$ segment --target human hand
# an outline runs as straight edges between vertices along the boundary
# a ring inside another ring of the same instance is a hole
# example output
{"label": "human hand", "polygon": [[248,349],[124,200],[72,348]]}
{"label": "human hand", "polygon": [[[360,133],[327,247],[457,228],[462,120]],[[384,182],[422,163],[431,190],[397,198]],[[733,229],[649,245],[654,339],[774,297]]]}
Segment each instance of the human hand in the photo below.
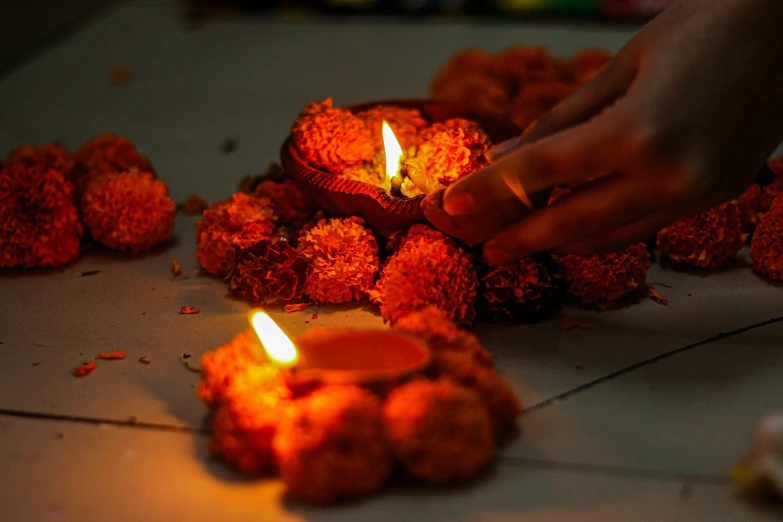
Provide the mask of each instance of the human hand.
{"label": "human hand", "polygon": [[577,189],[550,205],[499,231],[484,246],[484,256],[491,264],[505,264],[547,249],[563,253],[588,254],[613,251],[652,235],[671,222],[688,217],[740,195],[783,136],[783,48],[778,43],[783,20],[783,3],[776,0],[678,0],[639,32],[593,79],[529,128],[519,140],[502,144],[489,152],[491,165],[450,187],[443,197],[443,210],[457,220],[479,222],[495,214],[498,203],[562,185],[580,184]]}

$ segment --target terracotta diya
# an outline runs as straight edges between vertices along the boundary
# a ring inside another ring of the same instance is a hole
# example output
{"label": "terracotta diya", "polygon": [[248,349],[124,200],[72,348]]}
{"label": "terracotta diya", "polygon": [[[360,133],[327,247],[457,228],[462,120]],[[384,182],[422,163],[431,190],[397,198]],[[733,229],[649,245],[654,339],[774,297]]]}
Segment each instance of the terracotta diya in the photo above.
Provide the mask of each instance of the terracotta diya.
{"label": "terracotta diya", "polygon": [[[374,231],[385,237],[397,230],[408,228],[415,224],[426,222],[421,206],[424,195],[408,198],[395,195],[381,187],[329,173],[311,166],[302,159],[294,144],[290,135],[281,149],[281,165],[292,177],[305,183],[309,188],[313,198],[318,205],[329,213],[361,216]],[[521,131],[511,122],[497,115],[469,108],[456,103],[422,100],[390,100],[353,106],[348,109],[357,112],[384,105],[419,110],[427,120],[434,123],[452,118],[464,118],[477,122],[488,135],[492,143],[499,143],[519,135]]]}
{"label": "terracotta diya", "polygon": [[431,352],[424,343],[408,335],[388,330],[337,328],[333,329],[323,328],[300,337],[295,344],[265,312],[259,311],[253,314],[251,322],[269,358],[285,370],[286,383],[293,391],[304,390],[326,385],[353,384],[373,388],[387,389],[411,376],[426,370],[431,362]]}

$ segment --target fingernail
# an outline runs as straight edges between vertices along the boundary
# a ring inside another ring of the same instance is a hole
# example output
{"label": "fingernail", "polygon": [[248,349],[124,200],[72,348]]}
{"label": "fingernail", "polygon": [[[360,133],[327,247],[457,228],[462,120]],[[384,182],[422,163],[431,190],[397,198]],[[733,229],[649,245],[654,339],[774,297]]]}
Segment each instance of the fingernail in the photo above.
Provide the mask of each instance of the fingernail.
{"label": "fingernail", "polygon": [[498,144],[485,153],[485,158],[491,163],[495,162],[503,156],[511,152],[521,146],[523,142],[521,137],[517,137]]}
{"label": "fingernail", "polygon": [[458,194],[450,195],[449,192],[445,192],[443,204],[443,208],[446,213],[451,216],[466,214],[473,212],[476,208],[476,201],[470,194]]}
{"label": "fingernail", "polygon": [[484,258],[487,263],[494,266],[502,266],[511,264],[514,260],[513,256],[503,249],[496,247],[485,247],[483,251]]}

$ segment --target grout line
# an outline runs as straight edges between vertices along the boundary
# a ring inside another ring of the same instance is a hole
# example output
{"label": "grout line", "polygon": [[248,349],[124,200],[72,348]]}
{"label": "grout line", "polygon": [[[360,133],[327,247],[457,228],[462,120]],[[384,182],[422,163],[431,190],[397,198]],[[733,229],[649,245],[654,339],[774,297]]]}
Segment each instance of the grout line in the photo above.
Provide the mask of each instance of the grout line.
{"label": "grout line", "polygon": [[783,322],[783,317],[778,317],[769,320],[744,327],[728,332],[721,333],[706,339],[675,349],[615,371],[550,398],[523,409],[521,414],[525,415],[556,403],[573,395],[591,388],[597,385],[615,378],[619,376],[637,369],[660,361],[713,342],[742,334],[755,329],[781,322]]}
{"label": "grout line", "polygon": [[186,426],[178,426],[145,422],[139,422],[131,419],[127,420],[107,419],[72,415],[43,413],[4,409],[0,409],[0,416],[5,416],[44,420],[48,420],[98,425],[109,425],[121,427],[145,429],[159,431],[163,431],[200,434],[209,434],[211,430],[204,428],[197,428]]}
{"label": "grout line", "polygon": [[718,485],[727,485],[731,483],[731,479],[727,476],[682,472],[674,472],[624,467],[620,466],[569,462],[552,461],[520,457],[513,457],[499,455],[498,460],[504,463],[530,468],[592,474],[598,474],[623,477],[634,477],[673,481],[679,481]]}

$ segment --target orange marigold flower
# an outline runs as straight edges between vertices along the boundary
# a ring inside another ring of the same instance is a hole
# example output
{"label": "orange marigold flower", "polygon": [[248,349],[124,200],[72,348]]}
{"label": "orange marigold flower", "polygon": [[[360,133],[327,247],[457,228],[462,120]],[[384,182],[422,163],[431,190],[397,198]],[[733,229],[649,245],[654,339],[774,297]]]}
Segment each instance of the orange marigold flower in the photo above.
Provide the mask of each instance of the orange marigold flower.
{"label": "orange marigold flower", "polygon": [[771,210],[762,217],[751,241],[750,254],[755,270],[774,280],[783,280],[783,195],[779,195],[773,202]]}
{"label": "orange marigold flower", "polygon": [[484,133],[473,130],[461,128],[454,128],[433,133],[431,137],[420,145],[416,153],[415,162],[425,175],[437,181],[443,185],[451,184],[488,164],[483,154],[489,149],[489,141]]}
{"label": "orange marigold flower", "polygon": [[492,75],[503,80],[507,83],[515,86],[544,81],[558,78],[559,74],[558,65],[545,47],[535,47],[519,45],[508,48],[493,56],[489,59],[486,68]]}
{"label": "orange marigold flower", "polygon": [[148,251],[152,247],[172,238],[177,208],[176,204],[169,195],[167,186],[163,181],[155,179],[152,174],[132,171],[127,173],[110,173],[96,178],[87,186],[81,199],[81,209],[85,224],[94,239],[112,249],[137,253]]}
{"label": "orange marigold flower", "polygon": [[311,103],[301,112],[291,129],[291,134],[298,150],[304,159],[313,166],[338,175],[347,167],[371,160],[380,144],[373,141],[371,132],[362,118],[345,109],[333,107],[332,99],[328,99],[321,103]]}
{"label": "orange marigold flower", "polygon": [[389,237],[386,247],[387,253],[394,253],[398,251],[408,243],[419,239],[423,239],[432,241],[441,240],[453,241],[438,230],[428,225],[422,224],[417,224],[406,230],[399,230],[392,233]]}
{"label": "orange marigold flower", "polygon": [[76,207],[73,202],[73,185],[65,179],[61,173],[53,170],[46,170],[41,167],[28,167],[20,162],[6,166],[0,173],[0,268],[23,267],[57,267],[78,258],[83,228]]}
{"label": "orange marigold flower", "polygon": [[440,70],[430,85],[429,90],[430,96],[434,99],[459,103],[497,113],[502,114],[508,102],[511,88],[503,79],[494,76],[486,69],[491,55],[482,50],[470,49],[458,53],[447,63]]}
{"label": "orange marigold flower", "polygon": [[229,393],[217,406],[212,421],[212,434],[210,442],[210,450],[215,453],[225,462],[245,473],[254,474],[271,470],[274,464],[274,454],[272,448],[272,443],[281,419],[290,403],[290,392],[284,383],[279,370],[270,365],[256,365],[244,368],[234,379]]}
{"label": "orange marigold flower", "polygon": [[197,392],[202,401],[210,408],[214,408],[227,397],[232,395],[234,387],[246,385],[247,380],[241,380],[236,386],[235,381],[248,372],[252,373],[254,379],[259,382],[263,382],[274,377],[278,372],[273,366],[266,364],[267,360],[257,336],[251,328],[239,333],[226,344],[213,351],[206,353],[201,360],[201,368],[200,381]]}
{"label": "orange marigold flower", "polygon": [[583,257],[584,256],[570,255],[563,256],[558,260],[562,268],[567,292],[577,297],[584,303],[597,305],[604,308],[628,294],[643,288],[650,262],[650,257],[646,247],[643,243],[638,243],[621,252]]}
{"label": "orange marigold flower", "polygon": [[738,204],[729,201],[692,218],[679,221],[661,230],[657,236],[657,244],[660,252],[676,262],[684,263],[703,268],[712,268],[721,266],[739,251],[744,242]]}
{"label": "orange marigold flower", "polygon": [[382,485],[391,471],[391,460],[382,428],[380,399],[370,392],[356,386],[331,386],[322,388],[303,398],[295,401],[288,415],[281,422],[273,443],[278,469],[289,491],[300,498],[313,502],[323,503],[372,493]]}
{"label": "orange marigold flower", "polygon": [[322,219],[299,238],[298,249],[310,261],[312,268],[304,293],[317,302],[339,303],[363,299],[371,289],[379,267],[378,246],[375,238],[362,219],[357,217]]}
{"label": "orange marigold flower", "polygon": [[77,192],[81,193],[94,178],[103,174],[127,172],[135,169],[141,172],[146,172],[155,175],[155,170],[147,157],[139,154],[133,141],[125,137],[110,133],[106,133],[93,138],[77,151],[76,156],[78,174],[75,180]]}
{"label": "orange marigold flower", "polygon": [[557,267],[549,258],[521,259],[515,265],[490,268],[482,278],[481,295],[489,316],[494,319],[525,319],[534,320],[549,312],[558,301],[561,277]]}
{"label": "orange marigold flower", "polygon": [[394,327],[424,339],[430,347],[433,353],[432,371],[436,377],[446,377],[474,391],[478,396],[490,414],[494,436],[498,441],[513,432],[514,421],[521,411],[521,403],[510,386],[494,367],[492,356],[484,349],[476,336],[459,327],[450,320],[444,312],[434,307],[428,307],[412,313],[399,320]]}
{"label": "orange marigold flower", "polygon": [[41,167],[44,171],[49,170],[54,170],[61,173],[65,179],[72,181],[75,173],[76,160],[74,155],[62,145],[58,143],[52,143],[39,147],[31,146],[24,146],[11,151],[8,155],[6,165],[18,164],[22,164],[28,167]]}
{"label": "orange marigold flower", "polygon": [[304,185],[296,180],[286,180],[281,182],[269,181],[262,181],[255,187],[254,194],[257,197],[267,198],[272,201],[274,212],[278,219],[280,225],[290,225],[299,226],[309,219],[312,213],[312,203]]}
{"label": "orange marigold flower", "polygon": [[471,258],[452,241],[448,239],[433,239],[423,236],[409,241],[398,251],[390,257],[383,270],[380,278],[371,295],[372,300],[381,305],[381,311],[385,321],[395,322],[411,312],[432,305],[444,311],[449,319],[461,324],[470,324],[475,317],[475,304],[478,286],[478,277]]}
{"label": "orange marigold flower", "polygon": [[404,151],[418,144],[418,134],[429,124],[418,109],[403,108],[391,105],[380,105],[358,113],[357,116],[363,119],[371,134],[373,142],[378,147],[382,147],[382,122],[387,121]]}
{"label": "orange marigold flower", "polygon": [[388,189],[391,187],[387,180],[386,173],[385,154],[383,150],[379,150],[369,162],[365,162],[348,167],[339,174],[342,177],[376,186],[386,187]]}
{"label": "orange marigold flower", "polygon": [[273,211],[272,202],[267,198],[260,198],[242,193],[236,193],[228,200],[220,201],[210,206],[203,214],[203,219],[198,222],[196,229],[197,250],[196,257],[203,269],[212,274],[226,277],[234,269],[237,252],[247,248],[261,240],[270,239],[274,232],[277,219]]}
{"label": "orange marigold flower", "polygon": [[435,483],[472,479],[487,465],[494,452],[494,444],[490,420],[486,409],[475,393],[448,380],[428,381],[422,380],[399,386],[390,394],[383,406],[383,419],[384,431],[394,453],[411,475]]}
{"label": "orange marigold flower", "polygon": [[271,305],[284,304],[301,299],[311,268],[308,259],[286,242],[263,240],[238,253],[235,269],[230,284],[230,292],[241,299],[261,305]]}
{"label": "orange marigold flower", "polygon": [[469,133],[474,133],[479,135],[481,140],[485,141],[489,141],[489,137],[477,122],[463,118],[452,118],[434,123],[422,130],[419,135],[419,144],[430,140],[436,135],[442,132],[450,130],[457,130],[461,129]]}

